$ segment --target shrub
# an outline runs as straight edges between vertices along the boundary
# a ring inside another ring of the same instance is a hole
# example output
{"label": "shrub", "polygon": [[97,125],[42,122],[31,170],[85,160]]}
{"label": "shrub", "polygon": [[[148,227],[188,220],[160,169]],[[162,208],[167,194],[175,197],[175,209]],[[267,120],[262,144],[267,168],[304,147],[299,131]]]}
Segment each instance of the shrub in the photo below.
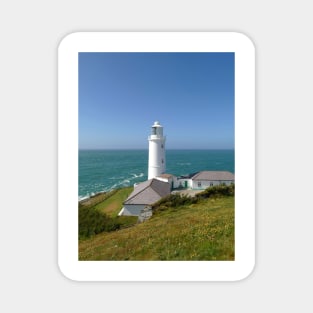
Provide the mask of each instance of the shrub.
{"label": "shrub", "polygon": [[162,211],[166,210],[170,208],[175,209],[195,203],[199,200],[196,199],[185,195],[175,194],[171,194],[161,199],[152,206],[153,211]]}
{"label": "shrub", "polygon": [[152,206],[152,208],[155,212],[159,212],[164,211],[169,209],[174,210],[186,206],[193,204],[199,203],[202,199],[206,199],[212,197],[234,196],[235,188],[234,184],[228,186],[224,185],[210,187],[206,189],[202,192],[192,197],[186,195],[176,194],[171,194],[161,199]]}
{"label": "shrub", "polygon": [[116,219],[117,218],[111,218],[105,214],[100,212],[93,208],[87,207],[83,207],[79,206],[79,239],[87,238],[94,235],[104,231],[111,231],[116,230],[120,228],[120,226]]}
{"label": "shrub", "polygon": [[212,197],[229,196],[234,196],[235,190],[235,185],[233,184],[229,185],[222,185],[210,187],[206,189],[202,192],[196,195],[196,198],[200,199],[204,199]]}

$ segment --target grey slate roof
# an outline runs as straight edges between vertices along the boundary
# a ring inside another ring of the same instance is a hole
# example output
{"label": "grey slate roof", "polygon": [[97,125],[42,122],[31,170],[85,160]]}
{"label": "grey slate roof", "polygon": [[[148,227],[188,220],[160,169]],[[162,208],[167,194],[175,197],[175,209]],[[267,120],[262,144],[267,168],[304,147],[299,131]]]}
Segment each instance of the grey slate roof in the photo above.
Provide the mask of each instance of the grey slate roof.
{"label": "grey slate roof", "polygon": [[170,194],[171,190],[170,184],[156,179],[151,179],[149,180],[144,182],[136,186],[134,190],[126,200],[123,204],[145,204],[149,205],[154,203],[161,199],[163,197],[169,194]]}
{"label": "grey slate roof", "polygon": [[233,173],[226,171],[201,171],[193,176],[192,179],[192,180],[213,181],[234,181],[235,179],[235,177]]}

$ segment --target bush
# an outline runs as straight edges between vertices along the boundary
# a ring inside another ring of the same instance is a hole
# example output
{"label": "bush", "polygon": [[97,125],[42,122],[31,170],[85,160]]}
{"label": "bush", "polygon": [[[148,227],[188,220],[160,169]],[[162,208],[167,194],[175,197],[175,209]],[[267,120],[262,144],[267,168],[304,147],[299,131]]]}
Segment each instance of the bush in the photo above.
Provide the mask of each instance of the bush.
{"label": "bush", "polygon": [[87,207],[83,207],[79,206],[79,239],[87,238],[94,235],[105,231],[109,232],[110,231],[116,230],[120,228],[120,226],[116,219],[117,218],[111,218],[105,214],[100,212],[93,208]]}
{"label": "bush", "polygon": [[176,209],[180,207],[189,205],[197,202],[198,200],[192,197],[187,196],[185,195],[175,194],[171,194],[161,199],[152,206],[153,211],[163,211],[169,209],[169,208]]}
{"label": "bush", "polygon": [[233,184],[229,185],[222,185],[210,187],[206,189],[202,192],[196,195],[196,198],[200,199],[204,199],[212,197],[229,196],[234,196],[235,190],[235,185]]}
{"label": "bush", "polygon": [[153,211],[158,212],[164,211],[169,209],[174,210],[186,206],[193,204],[199,203],[202,199],[206,199],[212,197],[234,196],[235,188],[234,184],[228,186],[224,185],[215,186],[207,188],[202,192],[192,197],[186,195],[176,194],[171,194],[161,199],[152,206]]}

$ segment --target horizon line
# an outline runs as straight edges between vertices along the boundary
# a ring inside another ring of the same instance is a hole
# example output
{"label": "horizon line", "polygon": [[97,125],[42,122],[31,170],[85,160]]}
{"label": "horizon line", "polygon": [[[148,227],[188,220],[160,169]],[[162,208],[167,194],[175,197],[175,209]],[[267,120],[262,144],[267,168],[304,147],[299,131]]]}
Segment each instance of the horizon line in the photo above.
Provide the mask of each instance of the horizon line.
{"label": "horizon line", "polygon": [[[127,150],[144,150],[149,151],[149,148],[81,148],[77,149],[80,151],[85,150],[105,151],[105,150],[109,151],[118,150],[126,151]],[[167,148],[166,151],[173,150],[235,150],[235,148]]]}

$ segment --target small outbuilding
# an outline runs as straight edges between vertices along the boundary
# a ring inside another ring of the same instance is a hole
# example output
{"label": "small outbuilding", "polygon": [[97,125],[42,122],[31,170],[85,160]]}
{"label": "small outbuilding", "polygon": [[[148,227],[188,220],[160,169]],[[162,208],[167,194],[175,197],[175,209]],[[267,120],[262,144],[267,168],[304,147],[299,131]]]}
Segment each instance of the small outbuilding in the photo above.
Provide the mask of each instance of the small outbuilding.
{"label": "small outbuilding", "polygon": [[146,208],[150,206],[162,198],[170,194],[171,192],[171,184],[154,178],[139,184],[135,186],[133,191],[123,204],[123,207],[118,216],[125,215],[136,216],[140,216],[141,212]]}
{"label": "small outbuilding", "polygon": [[209,187],[220,185],[229,185],[234,183],[235,178],[233,173],[226,171],[199,171],[201,172],[192,173],[188,175],[180,176],[177,177],[173,175],[169,174],[165,174],[159,175],[156,179],[161,181],[168,182],[171,186],[171,190],[180,189],[188,189],[203,190]]}
{"label": "small outbuilding", "polygon": [[235,179],[235,177],[233,173],[226,171],[201,171],[194,175],[191,179],[192,189],[205,189],[212,186],[221,185],[230,185],[234,183]]}

